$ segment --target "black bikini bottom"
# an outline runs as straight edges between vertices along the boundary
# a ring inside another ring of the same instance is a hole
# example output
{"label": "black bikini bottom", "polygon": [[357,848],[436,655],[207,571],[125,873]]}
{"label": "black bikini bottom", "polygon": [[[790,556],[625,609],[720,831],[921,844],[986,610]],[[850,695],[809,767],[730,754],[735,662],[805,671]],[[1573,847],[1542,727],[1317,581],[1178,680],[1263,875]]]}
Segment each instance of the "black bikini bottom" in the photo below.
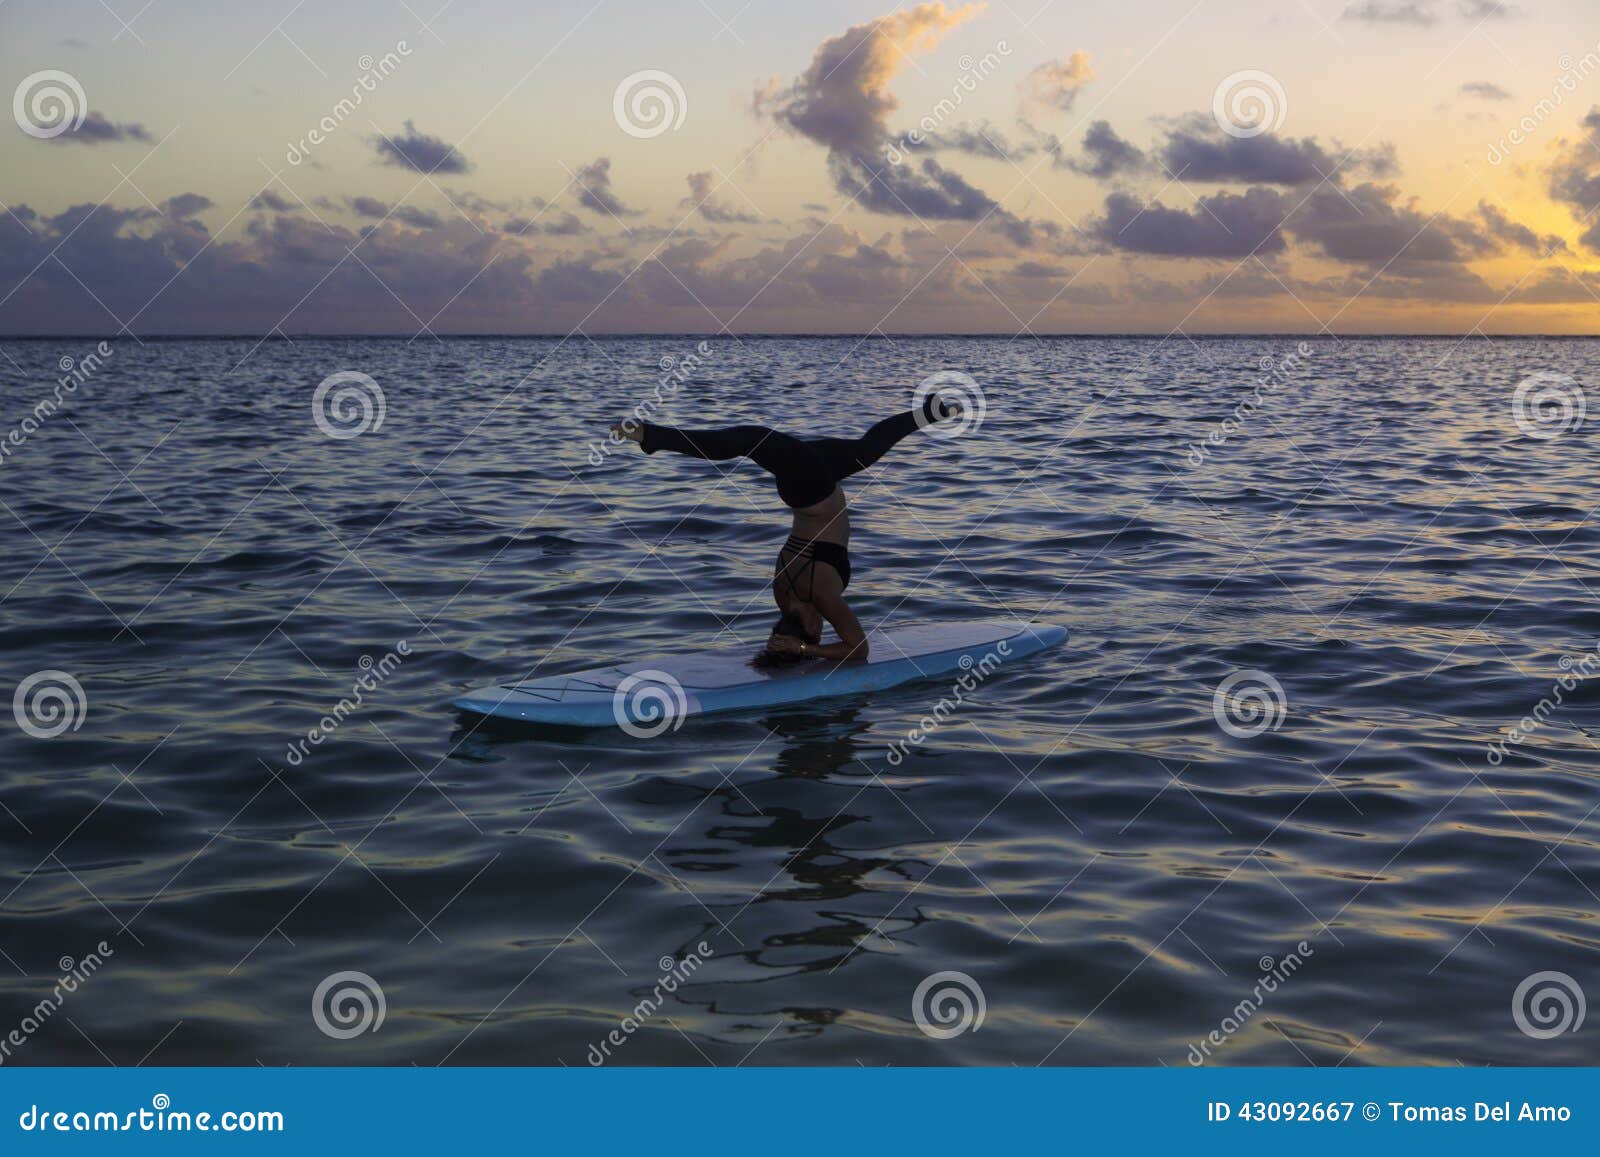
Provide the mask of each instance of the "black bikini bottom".
{"label": "black bikini bottom", "polygon": [[[848,587],[851,575],[851,567],[848,549],[845,545],[831,541],[809,540],[791,535],[779,554],[778,573],[785,574],[792,594],[795,590],[801,572],[810,572],[818,561],[832,567],[839,575],[844,588]],[[801,566],[796,568],[796,558],[808,560]],[[786,554],[792,556],[786,569],[783,561]]]}

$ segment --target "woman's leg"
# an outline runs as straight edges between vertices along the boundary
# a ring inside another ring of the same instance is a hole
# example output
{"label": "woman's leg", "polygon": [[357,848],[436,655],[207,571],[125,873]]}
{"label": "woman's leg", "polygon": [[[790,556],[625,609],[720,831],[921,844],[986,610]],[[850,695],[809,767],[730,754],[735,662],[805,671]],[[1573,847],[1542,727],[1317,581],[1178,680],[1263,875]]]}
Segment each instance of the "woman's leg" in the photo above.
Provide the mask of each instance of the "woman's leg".
{"label": "woman's leg", "polygon": [[686,430],[646,423],[643,427],[641,446],[646,453],[667,450],[706,460],[719,461],[743,457],[750,459],[774,476],[781,499],[790,506],[806,506],[822,500],[832,493],[835,482],[813,445],[776,430],[752,425],[709,430]]}

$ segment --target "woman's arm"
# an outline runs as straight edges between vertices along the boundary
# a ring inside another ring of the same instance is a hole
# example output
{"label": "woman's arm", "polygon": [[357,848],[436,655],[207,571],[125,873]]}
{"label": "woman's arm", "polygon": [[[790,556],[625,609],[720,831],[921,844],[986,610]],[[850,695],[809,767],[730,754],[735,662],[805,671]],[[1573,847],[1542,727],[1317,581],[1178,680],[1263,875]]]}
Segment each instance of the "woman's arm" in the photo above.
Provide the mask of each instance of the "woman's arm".
{"label": "woman's arm", "polygon": [[839,642],[812,644],[787,636],[775,636],[769,645],[771,649],[786,653],[833,660],[865,661],[869,656],[869,647],[866,634],[857,617],[840,595],[819,595],[812,603],[839,635]]}

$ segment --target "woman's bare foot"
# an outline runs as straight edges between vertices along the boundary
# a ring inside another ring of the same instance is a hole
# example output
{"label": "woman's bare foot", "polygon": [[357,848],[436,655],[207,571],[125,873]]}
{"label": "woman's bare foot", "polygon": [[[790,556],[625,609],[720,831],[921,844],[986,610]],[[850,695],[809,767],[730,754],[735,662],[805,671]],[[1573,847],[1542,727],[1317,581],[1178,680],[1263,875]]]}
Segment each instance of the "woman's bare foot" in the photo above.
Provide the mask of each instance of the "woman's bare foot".
{"label": "woman's bare foot", "polygon": [[614,436],[637,443],[642,444],[643,424],[636,419],[631,418],[612,425],[611,432]]}

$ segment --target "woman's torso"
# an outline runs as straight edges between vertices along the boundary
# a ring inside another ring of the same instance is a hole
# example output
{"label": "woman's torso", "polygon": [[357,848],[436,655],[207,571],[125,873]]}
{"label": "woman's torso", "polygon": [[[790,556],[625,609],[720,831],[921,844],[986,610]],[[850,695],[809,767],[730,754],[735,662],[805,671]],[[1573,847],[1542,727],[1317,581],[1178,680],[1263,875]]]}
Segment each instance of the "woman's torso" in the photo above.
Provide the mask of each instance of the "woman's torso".
{"label": "woman's torso", "polygon": [[846,496],[842,488],[836,486],[830,495],[821,501],[806,507],[793,508],[792,534],[809,541],[823,541],[847,545],[849,538],[849,525]]}

